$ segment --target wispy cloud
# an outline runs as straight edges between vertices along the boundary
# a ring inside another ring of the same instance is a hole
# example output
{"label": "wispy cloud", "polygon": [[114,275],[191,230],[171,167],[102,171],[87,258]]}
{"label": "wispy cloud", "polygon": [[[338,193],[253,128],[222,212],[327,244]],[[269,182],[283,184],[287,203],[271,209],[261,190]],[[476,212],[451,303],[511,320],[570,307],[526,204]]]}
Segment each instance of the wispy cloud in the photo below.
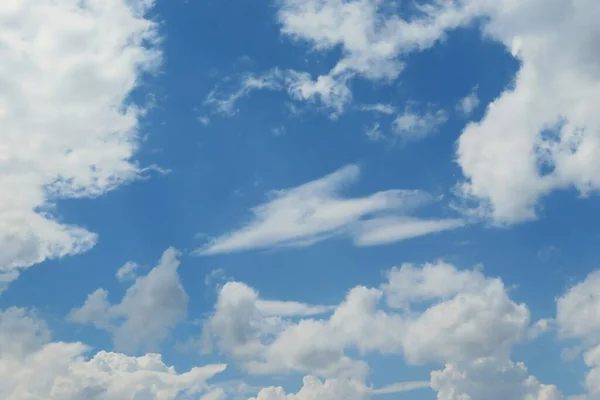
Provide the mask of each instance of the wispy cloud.
{"label": "wispy cloud", "polygon": [[288,301],[262,300],[257,300],[256,306],[263,316],[269,317],[272,316],[278,317],[313,316],[323,314],[334,310],[336,306],[315,306],[303,303]]}
{"label": "wispy cloud", "polygon": [[396,383],[377,389],[373,389],[370,393],[374,395],[387,394],[391,394],[404,392],[431,387],[429,381],[414,381],[410,382],[402,382]]}
{"label": "wispy cloud", "polygon": [[252,212],[253,216],[245,226],[211,240],[207,245],[195,251],[196,255],[204,255],[287,246],[307,246],[335,236],[349,236],[358,245],[365,246],[389,243],[448,229],[456,228],[462,224],[462,220],[450,219],[430,220],[406,216],[411,210],[431,201],[432,197],[425,192],[414,190],[392,190],[382,191],[363,197],[344,197],[341,192],[346,187],[359,179],[360,169],[357,165],[350,165],[319,179],[294,188],[274,191],[269,194],[270,200],[253,208]]}
{"label": "wispy cloud", "polygon": [[468,116],[479,106],[480,102],[477,91],[477,87],[475,87],[469,94],[460,100],[456,107],[457,111],[466,116]]}
{"label": "wispy cloud", "polygon": [[379,123],[374,123],[371,127],[367,128],[365,133],[366,133],[367,138],[372,141],[381,141],[383,140],[387,137],[382,133],[381,128]]}
{"label": "wispy cloud", "polygon": [[203,103],[206,106],[212,107],[217,113],[227,116],[231,116],[237,113],[236,105],[239,100],[247,96],[254,91],[261,90],[280,90],[283,88],[284,76],[282,72],[276,68],[266,73],[259,75],[246,74],[241,80],[239,87],[233,93],[225,94],[217,88],[210,91]]}
{"label": "wispy cloud", "polygon": [[430,111],[423,113],[419,113],[413,110],[414,109],[410,106],[405,109],[404,113],[397,116],[393,123],[393,130],[394,134],[406,140],[418,140],[437,132],[440,126],[444,124],[448,119],[448,115],[444,110]]}
{"label": "wispy cloud", "polygon": [[376,104],[366,104],[358,107],[359,110],[378,113],[382,114],[391,115],[395,113],[397,109],[393,106],[389,104],[378,103]]}

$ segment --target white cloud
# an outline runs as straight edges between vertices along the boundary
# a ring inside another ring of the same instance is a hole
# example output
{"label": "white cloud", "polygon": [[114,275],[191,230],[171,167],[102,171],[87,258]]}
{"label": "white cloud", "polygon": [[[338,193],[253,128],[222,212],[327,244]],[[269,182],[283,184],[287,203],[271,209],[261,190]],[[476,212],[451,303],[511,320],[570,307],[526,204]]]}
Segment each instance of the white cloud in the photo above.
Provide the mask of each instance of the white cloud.
{"label": "white cloud", "polygon": [[159,354],[147,354],[140,357],[130,357],[123,354],[101,351],[88,358],[89,348],[80,343],[50,342],[50,333],[45,324],[33,314],[22,309],[13,308],[0,312],[0,369],[2,376],[0,383],[0,398],[8,400],[39,399],[60,400],[129,400],[133,398],[152,400],[176,400],[181,395],[192,396],[205,392],[209,386],[206,381],[226,369],[224,363],[194,368],[185,373],[178,374],[173,367],[166,366]]}
{"label": "white cloud", "polygon": [[369,104],[363,105],[359,107],[360,110],[365,111],[373,112],[387,115],[391,115],[395,113],[397,109],[393,106],[389,104],[378,103],[376,104]]}
{"label": "white cloud", "polygon": [[587,276],[584,280],[571,288],[562,296],[557,301],[557,310],[556,321],[559,327],[559,333],[564,337],[578,338],[600,343],[600,319],[596,318],[600,313],[600,298],[597,297],[600,292],[600,271],[594,271]]}
{"label": "white cloud", "polygon": [[591,399],[600,398],[600,321],[598,317],[600,313],[600,275],[600,269],[590,273],[585,279],[569,289],[556,300],[556,323],[559,335],[566,339],[575,339],[580,342],[573,347],[565,349],[573,359],[583,354],[583,360],[589,369],[585,377],[585,386]]}
{"label": "white cloud", "polygon": [[437,132],[440,126],[444,124],[448,119],[447,113],[443,110],[439,110],[432,112],[428,111],[422,114],[417,113],[410,107],[408,107],[403,114],[397,116],[393,123],[393,130],[396,135],[404,140],[418,140]]}
{"label": "white cloud", "polygon": [[386,137],[381,131],[379,123],[374,123],[371,127],[367,129],[365,133],[366,133],[367,138],[372,141],[380,141],[385,139]]}
{"label": "white cloud", "polygon": [[[330,51],[338,48],[342,50],[342,57],[328,73],[314,77],[306,72],[275,69],[261,76],[252,78],[253,85],[242,82],[240,88],[228,96],[220,97],[212,91],[204,104],[215,106],[218,111],[227,115],[235,114],[235,102],[255,89],[286,90],[293,100],[319,102],[331,110],[334,118],[339,116],[353,97],[350,85],[353,79],[360,78],[382,82],[390,82],[396,79],[404,68],[403,56],[415,51],[421,51],[431,47],[444,37],[446,31],[468,24],[477,10],[473,7],[461,8],[457,2],[436,2],[425,5],[416,5],[418,17],[409,21],[389,12],[386,2],[375,0],[284,0],[279,3],[278,17],[281,27],[281,33],[295,41],[308,43],[314,51]],[[369,110],[389,114],[391,109],[388,105],[378,104],[365,107]]]}
{"label": "white cloud", "polygon": [[248,400],[336,400],[340,399],[349,400],[365,400],[369,399],[368,390],[362,383],[355,380],[347,379],[331,379],[324,382],[313,376],[306,376],[303,381],[303,385],[297,394],[286,394],[282,387],[271,387],[263,389],[258,393],[257,397]]}
{"label": "white cloud", "polygon": [[[330,379],[349,379],[364,383],[368,374],[368,366],[362,361],[352,359],[346,354],[346,350],[355,350],[362,355],[373,353],[402,355],[411,364],[436,362],[454,369],[459,368],[474,376],[457,381],[450,379],[454,374],[440,371],[432,381],[440,391],[440,395],[452,385],[468,393],[470,389],[462,383],[482,386],[477,368],[486,360],[486,374],[491,381],[507,372],[501,365],[515,365],[509,360],[513,346],[529,338],[530,316],[527,306],[511,301],[501,279],[485,277],[479,270],[458,270],[451,265],[439,262],[419,267],[407,264],[390,271],[385,283],[378,288],[356,287],[349,291],[344,301],[339,304],[330,315],[286,319],[282,312],[276,319],[261,313],[257,305],[262,301],[256,291],[239,282],[229,283],[221,290],[214,314],[206,321],[205,334],[215,339],[220,350],[231,357],[251,374],[275,374],[295,371]],[[370,394],[380,394],[425,387],[424,382],[409,385],[370,390]],[[523,384],[522,374],[515,374],[515,387]],[[388,307],[381,305],[383,299]]]}
{"label": "white cloud", "polygon": [[477,86],[468,95],[461,99],[456,108],[459,112],[468,117],[474,110],[478,108],[480,102],[477,91]]}
{"label": "white cloud", "polygon": [[405,392],[415,390],[417,389],[430,388],[431,386],[429,381],[417,381],[413,382],[401,382],[393,384],[377,389],[370,390],[373,395],[386,394],[392,394]]}
{"label": "white cloud", "polygon": [[211,91],[204,100],[204,105],[212,107],[216,112],[225,116],[231,116],[237,113],[236,103],[241,99],[258,90],[281,90],[283,86],[285,75],[282,71],[275,69],[262,75],[258,75],[246,74],[241,80],[239,88],[231,94],[225,95],[216,88]]}
{"label": "white cloud", "polygon": [[308,42],[315,51],[326,51],[341,48],[343,56],[327,74],[312,79],[308,75],[302,85],[307,89],[302,98],[311,98],[320,97],[324,104],[333,107],[338,115],[352,98],[348,83],[357,76],[376,81],[390,81],[396,79],[404,67],[402,56],[410,52],[427,49],[441,39],[446,31],[467,23],[472,19],[454,2],[436,2],[432,4],[419,6],[420,16],[410,21],[405,20],[397,15],[389,13],[383,1],[369,0],[284,0],[278,13],[282,33],[294,40]]}
{"label": "white cloud", "polygon": [[591,273],[581,282],[567,290],[562,296],[557,299],[557,307],[556,322],[560,337],[580,340],[580,345],[576,347],[576,355],[583,351],[584,362],[589,368],[585,381],[586,387],[589,393],[594,399],[600,395],[600,322],[598,316],[600,312],[600,270],[596,270]]}
{"label": "white cloud", "polygon": [[396,242],[419,236],[455,229],[466,225],[463,219],[451,219],[425,220],[407,217],[399,217],[389,216],[369,219],[360,224],[354,232],[355,236],[355,244],[359,246],[366,246],[383,244]]}
{"label": "white cloud", "polygon": [[96,236],[83,228],[63,223],[52,212],[52,203],[61,198],[99,196],[135,178],[142,170],[132,159],[138,145],[137,121],[144,110],[127,103],[128,96],[139,83],[142,74],[156,68],[161,56],[155,45],[158,39],[155,23],[144,18],[144,14],[154,3],[148,0],[119,0],[93,1],[61,0],[49,2],[42,0],[3,0],[0,5],[0,57],[3,61],[0,71],[0,167],[0,190],[3,194],[0,203],[0,281],[16,279],[18,268],[25,268],[49,258],[57,258],[86,251],[96,243]]}
{"label": "white cloud", "polygon": [[[427,201],[431,201],[431,196],[419,191],[401,190],[391,190],[379,192],[365,197],[344,198],[340,193],[345,187],[357,181],[361,172],[358,166],[350,165],[319,179],[294,188],[276,191],[270,194],[271,200],[252,209],[254,216],[244,227],[214,239],[206,246],[195,253],[204,255],[280,246],[306,246],[336,235],[350,235],[358,245],[373,245],[392,242],[457,227],[462,224],[457,220],[421,220],[414,218],[394,218]],[[387,218],[381,216],[385,211]]]}
{"label": "white cloud", "polygon": [[179,264],[176,251],[171,248],[165,251],[156,267],[145,276],[137,278],[134,284],[128,288],[125,295],[119,304],[112,305],[108,302],[106,289],[99,289],[89,295],[82,307],[72,310],[70,317],[71,321],[84,324],[89,322],[98,328],[113,332],[115,347],[120,350],[134,351],[140,348],[149,349],[154,349],[164,340],[171,329],[186,316],[188,298],[181,284],[177,271]]}
{"label": "white cloud", "polygon": [[139,267],[138,263],[132,262],[131,261],[126,263],[123,266],[118,269],[115,275],[118,280],[122,282],[129,280],[135,279],[136,275],[136,272]]}
{"label": "white cloud", "polygon": [[312,316],[326,313],[333,310],[335,307],[325,306],[313,306],[303,303],[288,301],[289,302],[273,300],[256,300],[256,307],[262,315],[267,316],[293,317],[294,316]]}
{"label": "white cloud", "polygon": [[431,381],[431,386],[437,393],[438,400],[456,400],[479,399],[499,400],[508,399],[533,400],[561,400],[565,398],[554,385],[546,385],[539,382],[535,377],[531,376],[523,363],[503,362],[488,358],[475,360],[463,366],[458,366],[451,364],[446,365],[443,370],[432,372]]}
{"label": "white cloud", "polygon": [[465,4],[477,8],[486,21],[484,28],[486,34],[502,43],[520,62],[520,69],[512,85],[490,104],[483,119],[478,123],[471,123],[464,129],[458,144],[458,161],[466,178],[461,187],[463,195],[481,202],[481,212],[499,223],[513,223],[537,218],[536,207],[542,197],[558,189],[575,188],[582,194],[590,194],[600,189],[600,121],[595,105],[600,103],[600,58],[593,49],[600,30],[597,19],[600,14],[600,3],[593,0],[573,1],[551,0],[505,1],[471,0]]}

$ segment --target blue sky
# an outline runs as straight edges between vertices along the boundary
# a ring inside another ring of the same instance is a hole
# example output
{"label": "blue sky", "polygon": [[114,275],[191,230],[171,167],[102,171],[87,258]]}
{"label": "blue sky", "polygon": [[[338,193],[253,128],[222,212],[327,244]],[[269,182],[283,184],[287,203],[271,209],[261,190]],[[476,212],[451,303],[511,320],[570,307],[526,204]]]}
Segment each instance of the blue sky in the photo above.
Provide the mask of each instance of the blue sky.
{"label": "blue sky", "polygon": [[476,400],[481,399],[592,400],[600,398],[600,231],[596,220],[600,182],[600,123],[594,105],[600,101],[600,61],[593,51],[600,5],[592,0],[485,0],[437,1],[345,0],[212,1],[148,0],[10,0],[0,5],[0,54],[6,65],[0,69],[0,187],[4,194],[0,206],[0,397],[8,399],[193,399],[314,400],[353,399]]}

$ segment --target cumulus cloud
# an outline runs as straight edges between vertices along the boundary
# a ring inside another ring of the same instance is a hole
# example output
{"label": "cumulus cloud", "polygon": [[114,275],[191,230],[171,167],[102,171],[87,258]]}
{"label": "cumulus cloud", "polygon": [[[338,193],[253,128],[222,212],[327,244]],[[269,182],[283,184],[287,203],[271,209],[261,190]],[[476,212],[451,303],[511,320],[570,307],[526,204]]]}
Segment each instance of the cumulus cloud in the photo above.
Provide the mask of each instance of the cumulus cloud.
{"label": "cumulus cloud", "polygon": [[431,220],[405,216],[412,209],[433,199],[424,192],[412,190],[391,190],[383,191],[364,197],[346,198],[340,193],[344,188],[358,180],[360,172],[359,166],[350,165],[319,179],[294,188],[270,192],[270,200],[252,209],[253,217],[244,227],[216,238],[203,248],[198,249],[196,253],[202,255],[225,253],[244,250],[282,246],[306,246],[334,236],[349,235],[357,245],[363,246],[390,243],[435,232],[452,229],[463,225],[462,221],[455,219],[445,219]]}
{"label": "cumulus cloud", "polygon": [[135,351],[139,349],[154,349],[165,339],[172,328],[186,317],[188,297],[181,284],[177,270],[179,265],[178,254],[176,250],[169,248],[163,254],[157,266],[152,269],[147,275],[137,278],[132,286],[128,288],[121,302],[117,304],[110,304],[107,297],[109,293],[103,289],[99,289],[89,295],[84,304],[79,308],[72,310],[69,319],[74,322],[85,324],[92,324],[98,328],[109,331],[113,334],[116,348],[123,351]]}
{"label": "cumulus cloud", "polygon": [[557,307],[556,322],[560,336],[564,338],[579,340],[585,364],[590,368],[584,382],[589,393],[594,396],[600,396],[600,321],[598,317],[600,313],[600,269],[589,274],[585,279],[569,289],[557,300]]}
{"label": "cumulus cloud", "polygon": [[437,393],[438,400],[488,399],[493,400],[511,399],[530,400],[561,400],[565,398],[558,390],[555,385],[548,385],[540,383],[534,376],[530,375],[527,369],[523,363],[503,362],[488,358],[482,358],[463,366],[448,365],[442,370],[431,372],[431,386]]}
{"label": "cumulus cloud", "polygon": [[[297,318],[270,317],[259,311],[260,296],[257,291],[239,282],[228,283],[221,291],[214,313],[207,321],[205,333],[216,339],[218,348],[252,374],[274,374],[296,371],[312,376],[310,387],[320,388],[328,382],[359,383],[365,388],[355,390],[353,395],[370,396],[432,386],[440,399],[514,398],[519,399],[559,399],[556,387],[542,384],[529,374],[523,364],[511,361],[510,357],[513,346],[527,339],[531,323],[528,308],[511,300],[501,279],[485,277],[480,270],[460,270],[445,262],[421,265],[406,264],[388,271],[387,278],[378,288],[358,286],[350,290],[343,301],[328,315]],[[367,388],[368,366],[362,360],[350,358],[347,352],[352,351],[361,355],[372,353],[388,355],[402,355],[409,364],[440,363],[445,368],[433,372],[429,382],[400,383],[379,389]],[[269,388],[260,393],[258,398],[278,398],[285,395],[283,388]],[[484,396],[486,384],[499,389]]]}
{"label": "cumulus cloud", "polygon": [[483,29],[486,35],[502,43],[520,61],[520,68],[512,85],[487,107],[485,116],[480,122],[468,124],[458,142],[458,161],[466,178],[461,187],[462,195],[480,201],[479,212],[499,223],[514,223],[537,218],[536,207],[542,197],[557,189],[575,188],[584,196],[600,189],[600,144],[600,120],[594,106],[600,101],[600,59],[592,49],[600,31],[596,19],[600,14],[600,4],[592,0],[578,1],[546,1],[532,0],[517,2],[503,1],[471,0],[465,3],[465,8],[476,8],[486,19]]}
{"label": "cumulus cloud", "polygon": [[335,400],[339,399],[356,400],[366,400],[369,398],[368,393],[368,389],[360,382],[354,380],[344,379],[333,379],[323,382],[317,378],[312,376],[306,376],[303,381],[303,385],[297,394],[286,394],[285,390],[281,387],[271,387],[263,389],[259,392],[257,396],[248,400]]}
{"label": "cumulus cloud", "polygon": [[160,355],[151,353],[138,357],[131,357],[118,353],[101,351],[88,358],[90,348],[81,343],[50,342],[50,334],[45,323],[33,313],[17,308],[0,311],[0,369],[2,376],[0,383],[0,398],[10,400],[36,399],[67,400],[92,399],[97,400],[128,400],[134,398],[153,400],[173,400],[181,398],[180,395],[191,396],[205,392],[209,386],[205,381],[225,370],[226,364],[217,364],[193,368],[187,372],[178,375],[175,369],[164,364]]}
{"label": "cumulus cloud", "polygon": [[156,69],[161,56],[156,46],[159,39],[155,24],[143,16],[154,3],[148,0],[122,0],[90,1],[64,0],[48,2],[41,0],[5,0],[0,4],[0,56],[3,66],[0,70],[0,123],[2,127],[0,150],[0,189],[3,194],[0,204],[0,282],[16,279],[18,268],[25,268],[49,258],[56,258],[85,251],[96,243],[96,235],[82,228],[62,222],[51,210],[56,199],[99,196],[135,178],[142,170],[132,159],[138,145],[137,124],[144,110],[128,103],[128,98],[144,73]]}

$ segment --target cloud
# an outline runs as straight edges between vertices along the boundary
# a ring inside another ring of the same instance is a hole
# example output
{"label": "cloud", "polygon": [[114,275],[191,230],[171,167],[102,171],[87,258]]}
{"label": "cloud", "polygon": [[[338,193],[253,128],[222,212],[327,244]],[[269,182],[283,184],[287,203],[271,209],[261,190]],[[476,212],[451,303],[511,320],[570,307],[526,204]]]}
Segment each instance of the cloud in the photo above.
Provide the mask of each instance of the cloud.
{"label": "cloud", "polygon": [[600,312],[600,299],[598,295],[600,291],[600,269],[592,272],[582,281],[570,288],[561,296],[557,300],[556,323],[559,334],[562,338],[579,340],[580,344],[576,348],[577,356],[582,351],[585,364],[589,367],[585,380],[585,385],[590,395],[600,396],[600,344],[600,322],[597,317]]}
{"label": "cloud", "polygon": [[4,285],[18,276],[17,271],[50,258],[58,258],[86,251],[96,243],[96,235],[82,228],[61,221],[53,212],[53,203],[62,198],[75,198],[99,196],[137,177],[143,170],[132,159],[138,146],[137,125],[145,110],[131,104],[128,98],[145,73],[156,70],[161,58],[158,48],[157,25],[143,16],[154,2],[146,0],[110,0],[99,2],[24,0],[6,0],[0,4],[0,56],[3,66],[0,72],[0,122],[2,129],[0,148],[0,190],[3,194],[0,203],[0,278]]}
{"label": "cloud", "polygon": [[385,139],[386,137],[381,131],[379,123],[374,123],[371,127],[367,129],[365,133],[366,133],[367,138],[372,141],[381,141]]}
{"label": "cloud", "polygon": [[419,140],[437,132],[440,126],[444,124],[448,119],[447,113],[443,110],[439,110],[432,112],[428,111],[422,114],[420,114],[412,110],[412,107],[408,107],[403,114],[397,116],[393,122],[393,133],[404,140]]}
{"label": "cloud", "polygon": [[512,399],[543,400],[561,400],[565,398],[558,390],[555,385],[548,385],[540,383],[535,377],[531,376],[523,363],[503,362],[488,358],[476,360],[464,366],[449,364],[442,370],[431,372],[431,386],[437,393],[438,400],[487,399],[493,400]]}
{"label": "cloud", "polygon": [[344,300],[327,315],[306,317],[298,313],[292,318],[281,313],[275,318],[259,311],[261,300],[257,291],[240,282],[230,282],[221,289],[214,313],[206,322],[204,334],[211,340],[215,340],[219,350],[231,357],[251,374],[275,374],[295,371],[328,379],[336,378],[352,379],[363,382],[368,374],[368,366],[363,361],[350,358],[346,352],[352,350],[362,355],[373,353],[388,355],[403,355],[409,364],[421,364],[435,362],[463,368],[478,360],[490,359],[501,365],[509,363],[511,350],[516,344],[528,339],[530,327],[530,314],[528,308],[511,300],[501,280],[485,277],[479,270],[458,270],[450,264],[440,262],[421,266],[406,264],[389,271],[385,282],[378,288],[358,286],[351,289]]}
{"label": "cloud", "polygon": [[419,236],[455,229],[465,225],[464,219],[456,219],[424,220],[414,218],[404,217],[395,217],[379,217],[370,219],[365,221],[354,231],[355,237],[354,243],[359,246],[370,246],[397,242]]}
{"label": "cloud", "polygon": [[260,299],[257,291],[240,282],[228,282],[220,288],[214,315],[205,323],[205,345],[215,340],[217,345],[227,353],[239,357],[247,357],[262,351],[263,347],[260,341],[260,334],[276,329],[282,317],[304,317],[315,316],[332,311],[334,307],[313,305],[296,302],[269,300]]}
{"label": "cloud", "polygon": [[390,115],[394,114],[396,112],[396,108],[393,106],[389,104],[378,103],[376,104],[369,104],[360,106],[359,109],[362,111],[366,111],[373,112],[381,114]]}
{"label": "cloud", "polygon": [[[225,116],[231,116],[237,113],[236,103],[241,99],[258,90],[281,90],[283,87],[285,76],[283,72],[277,69],[273,70],[261,75],[245,74],[242,78],[238,89],[232,93],[225,95],[217,88],[211,90],[205,99],[203,104],[212,108],[218,113]],[[205,125],[208,123],[201,122]]]}
{"label": "cloud", "polygon": [[226,365],[218,364],[196,367],[185,373],[178,374],[173,367],[165,365],[160,355],[151,353],[138,357],[131,357],[118,353],[99,351],[91,357],[87,356],[90,348],[81,343],[50,342],[50,334],[45,323],[34,314],[22,309],[12,308],[0,312],[0,371],[3,371],[0,383],[0,398],[8,400],[16,400],[40,398],[52,400],[76,400],[80,399],[101,400],[126,400],[134,398],[141,398],[151,400],[174,400],[181,395],[192,396],[205,392],[209,386],[205,381],[225,370]]}
{"label": "cloud", "polygon": [[82,307],[72,310],[69,319],[74,322],[85,324],[92,324],[98,328],[113,333],[115,346],[118,350],[133,351],[141,348],[148,349],[154,349],[164,340],[171,329],[186,316],[188,298],[181,284],[177,270],[179,265],[178,254],[174,249],[170,248],[164,252],[157,266],[152,269],[147,275],[136,279],[132,286],[128,288],[121,302],[117,304],[110,304],[107,298],[108,292],[103,289],[99,289],[89,295]]}
{"label": "cloud", "polygon": [[129,280],[135,279],[136,276],[136,272],[139,267],[139,265],[134,262],[129,261],[131,262],[128,262],[118,269],[115,275],[118,280],[122,282]]}
{"label": "cloud", "polygon": [[361,172],[358,166],[350,165],[317,180],[293,188],[271,192],[269,201],[252,208],[253,217],[244,227],[216,238],[203,248],[197,250],[196,254],[207,255],[254,249],[284,246],[306,246],[324,240],[333,236],[350,235],[357,245],[373,245],[393,242],[434,232],[451,229],[461,225],[459,220],[422,220],[414,218],[397,217],[432,199],[429,195],[420,191],[400,190],[391,190],[379,192],[365,197],[345,198],[340,193],[345,187],[357,181]]}
{"label": "cloud", "polygon": [[333,310],[335,307],[325,306],[312,306],[304,303],[294,302],[288,302],[272,300],[271,301],[263,300],[257,300],[256,305],[257,308],[262,315],[267,316],[292,317],[295,316],[312,316],[326,313]]}
{"label": "cloud", "polygon": [[460,100],[456,107],[457,111],[458,111],[465,116],[469,116],[474,110],[478,108],[480,101],[477,92],[477,86],[471,91],[472,92]]}
{"label": "cloud", "polygon": [[307,43],[316,51],[328,51],[341,48],[342,56],[333,68],[327,73],[313,78],[308,75],[301,85],[306,89],[302,97],[306,99],[320,97],[324,104],[334,108],[337,114],[341,113],[345,105],[351,101],[352,96],[349,86],[350,81],[358,76],[368,80],[389,82],[396,79],[405,67],[401,57],[411,52],[427,49],[443,38],[445,31],[470,23],[471,17],[454,2],[436,2],[432,4],[418,6],[418,16],[408,21],[395,14],[390,14],[386,8],[384,2],[369,0],[283,0],[278,15],[282,34],[295,41]]}
{"label": "cloud", "polygon": [[600,26],[595,22],[600,12],[600,3],[591,0],[581,1],[524,1],[517,3],[506,1],[471,0],[465,3],[465,8],[476,8],[486,21],[482,28],[487,36],[500,42],[519,60],[520,68],[512,84],[488,107],[481,122],[468,124],[458,142],[457,159],[466,179],[460,186],[463,196],[478,201],[481,214],[500,224],[510,224],[537,218],[537,206],[542,198],[555,190],[573,188],[586,195],[596,192],[600,187],[600,159],[599,155],[600,131],[600,119],[594,105],[600,103],[600,57],[593,51],[595,40],[600,34]]}
{"label": "cloud", "polygon": [[431,387],[429,381],[415,381],[413,382],[401,382],[393,384],[377,389],[370,390],[373,395],[385,394],[389,394],[400,393],[414,390],[418,389],[429,388]]}
{"label": "cloud", "polygon": [[303,380],[303,385],[297,394],[286,394],[282,387],[271,387],[263,389],[258,393],[257,397],[250,398],[249,400],[336,400],[340,399],[355,400],[365,400],[369,399],[368,390],[361,382],[349,379],[331,379],[324,382],[313,376],[306,376]]}
{"label": "cloud", "polygon": [[[207,98],[205,104],[215,106],[217,111],[227,115],[235,114],[235,102],[255,89],[284,90],[296,101],[318,102],[332,111],[331,116],[335,118],[342,114],[353,97],[350,85],[354,79],[361,78],[378,82],[390,82],[396,79],[404,68],[403,58],[410,52],[427,50],[443,38],[447,31],[470,23],[476,10],[461,8],[457,2],[435,2],[431,4],[413,6],[416,17],[409,20],[390,12],[385,2],[373,0],[282,0],[277,15],[282,35],[294,41],[309,45],[312,51],[325,52],[341,49],[342,55],[331,70],[324,74],[315,76],[303,71],[274,69],[261,76],[251,78],[250,82],[243,81],[239,88],[229,95],[218,97],[214,91]],[[389,106],[378,104],[364,106],[366,110],[390,114]]]}

